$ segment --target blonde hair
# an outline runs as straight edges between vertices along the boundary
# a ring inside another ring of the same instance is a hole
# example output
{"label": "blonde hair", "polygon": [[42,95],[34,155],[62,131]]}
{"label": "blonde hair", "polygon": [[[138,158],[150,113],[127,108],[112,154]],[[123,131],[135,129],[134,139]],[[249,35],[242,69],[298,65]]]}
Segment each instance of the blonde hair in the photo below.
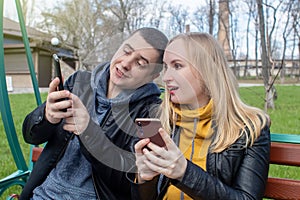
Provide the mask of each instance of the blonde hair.
{"label": "blonde hair", "polygon": [[[204,33],[184,33],[176,36],[170,40],[169,44],[176,40],[182,40],[185,46],[183,47],[187,52],[187,59],[191,64],[200,74],[206,87],[210,97],[213,101],[213,123],[214,138],[212,142],[211,149],[212,152],[220,152],[227,148],[232,144],[244,133],[247,139],[247,144],[252,145],[254,141],[260,134],[261,129],[267,124],[267,115],[260,109],[244,104],[241,99],[238,92],[238,83],[232,71],[229,67],[223,51],[221,47],[215,39],[211,35]],[[170,131],[172,126],[176,123],[175,114],[172,109],[172,106],[176,106],[170,100],[170,95],[166,89],[165,97],[162,106],[162,111],[161,120],[167,130]]]}

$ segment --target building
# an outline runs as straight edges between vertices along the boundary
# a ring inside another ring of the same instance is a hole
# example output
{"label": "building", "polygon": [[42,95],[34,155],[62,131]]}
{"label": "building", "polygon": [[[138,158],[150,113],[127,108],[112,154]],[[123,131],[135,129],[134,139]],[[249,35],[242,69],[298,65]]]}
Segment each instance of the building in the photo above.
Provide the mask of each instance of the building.
{"label": "building", "polygon": [[[53,36],[44,33],[35,29],[28,27],[26,27],[28,39],[35,71],[39,87],[47,87],[53,78],[53,65],[52,54],[55,53],[62,59],[61,65],[63,73],[66,77],[76,69],[77,62],[77,58],[74,52],[75,48],[70,46],[69,48],[51,45],[51,40]],[[21,31],[19,23],[4,17],[3,19],[4,49],[4,57],[7,85],[8,90],[11,91],[15,89],[32,88],[32,83],[24,45]]]}

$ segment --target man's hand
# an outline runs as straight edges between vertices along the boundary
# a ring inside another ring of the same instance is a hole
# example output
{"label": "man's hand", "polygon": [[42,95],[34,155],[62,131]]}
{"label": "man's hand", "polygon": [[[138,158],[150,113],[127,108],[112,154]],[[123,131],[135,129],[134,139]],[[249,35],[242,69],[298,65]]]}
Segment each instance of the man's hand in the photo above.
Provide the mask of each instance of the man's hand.
{"label": "man's hand", "polygon": [[56,77],[49,85],[49,90],[47,98],[45,112],[45,116],[48,121],[53,124],[57,124],[58,123],[64,118],[71,116],[72,113],[68,112],[64,112],[63,110],[68,108],[71,107],[72,103],[70,99],[71,92],[67,91],[68,90],[57,91],[57,88],[59,83],[59,79]]}
{"label": "man's hand", "polygon": [[72,94],[71,95],[72,107],[68,109],[67,113],[68,112],[70,112],[73,114],[69,117],[68,117],[65,119],[65,123],[63,127],[64,129],[77,135],[79,135],[85,130],[88,125],[90,118],[90,116],[86,108],[82,102],[76,95]]}

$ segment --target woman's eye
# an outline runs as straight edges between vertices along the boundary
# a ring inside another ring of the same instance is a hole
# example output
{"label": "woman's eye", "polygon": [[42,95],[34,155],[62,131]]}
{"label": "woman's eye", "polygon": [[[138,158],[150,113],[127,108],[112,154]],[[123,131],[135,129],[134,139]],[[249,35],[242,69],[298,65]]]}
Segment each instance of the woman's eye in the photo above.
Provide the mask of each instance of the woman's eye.
{"label": "woman's eye", "polygon": [[182,68],[182,65],[177,63],[174,64],[174,69],[178,69]]}

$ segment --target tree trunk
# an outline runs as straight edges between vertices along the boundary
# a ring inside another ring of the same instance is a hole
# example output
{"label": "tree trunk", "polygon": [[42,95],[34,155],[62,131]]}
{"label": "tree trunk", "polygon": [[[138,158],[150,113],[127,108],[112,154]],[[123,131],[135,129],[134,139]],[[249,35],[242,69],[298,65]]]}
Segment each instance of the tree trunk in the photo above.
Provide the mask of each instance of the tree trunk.
{"label": "tree trunk", "polygon": [[259,18],[259,27],[261,39],[261,50],[262,70],[262,74],[264,83],[265,91],[265,98],[266,96],[265,103],[265,111],[269,110],[267,109],[269,108],[274,109],[275,107],[274,102],[273,95],[272,91],[276,91],[274,87],[269,88],[270,79],[269,81],[270,76],[269,73],[270,72],[269,67],[269,62],[266,43],[265,29],[264,14],[263,9],[262,0],[257,0],[257,6]]}
{"label": "tree trunk", "polygon": [[232,59],[229,40],[230,39],[229,26],[229,1],[227,0],[219,0],[219,26],[218,35],[218,39],[223,48],[228,60],[230,60]]}
{"label": "tree trunk", "polygon": [[209,34],[213,35],[214,22],[215,6],[215,2],[214,0],[210,0],[209,3]]}

